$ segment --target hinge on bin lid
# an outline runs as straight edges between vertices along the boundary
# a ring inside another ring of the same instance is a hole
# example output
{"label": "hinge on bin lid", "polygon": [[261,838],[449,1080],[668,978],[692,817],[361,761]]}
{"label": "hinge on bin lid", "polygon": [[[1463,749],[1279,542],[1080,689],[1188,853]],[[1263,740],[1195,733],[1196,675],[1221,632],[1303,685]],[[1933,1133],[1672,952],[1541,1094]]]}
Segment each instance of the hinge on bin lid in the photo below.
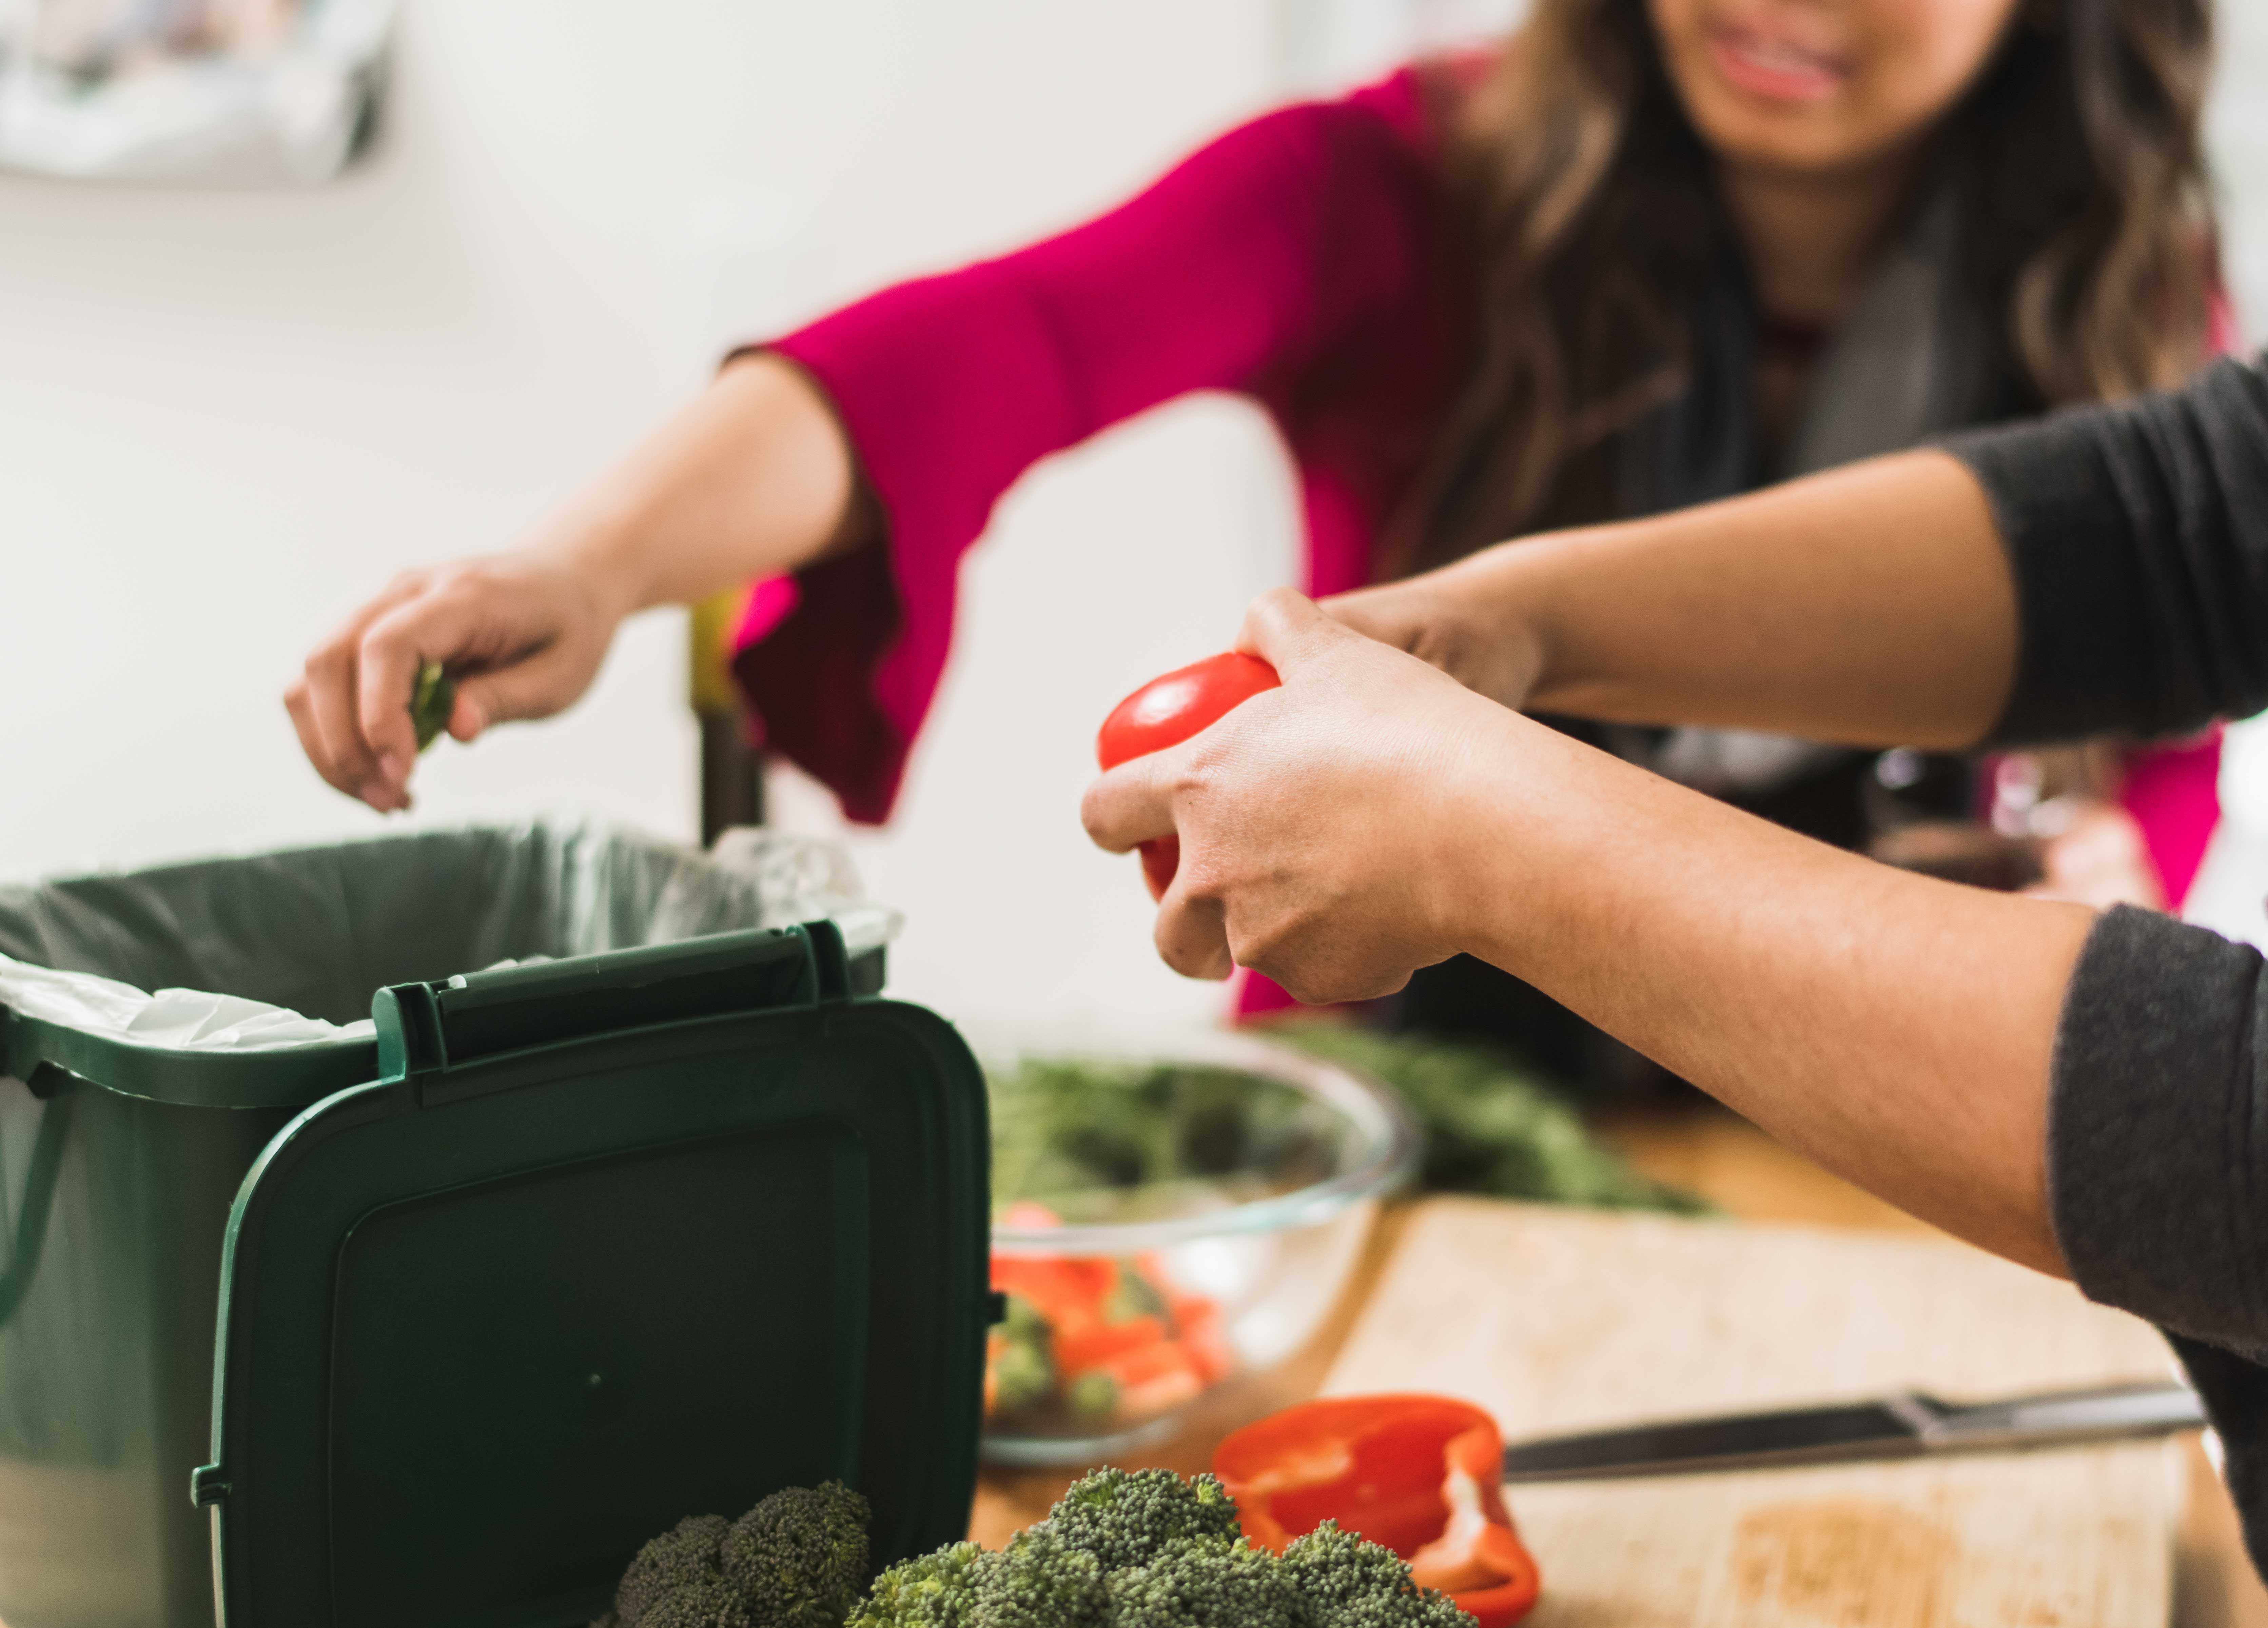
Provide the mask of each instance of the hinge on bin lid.
{"label": "hinge on bin lid", "polygon": [[832,920],[820,919],[803,924],[801,929],[811,945],[817,979],[819,998],[822,1002],[848,1000],[854,994],[850,962],[840,928]]}
{"label": "hinge on bin lid", "polygon": [[448,1064],[447,1050],[433,988],[428,984],[406,984],[380,989],[373,995],[372,1010],[378,1051],[379,1077],[383,1080],[409,1080],[445,1070]]}
{"label": "hinge on bin lid", "polygon": [[200,1507],[214,1507],[225,1500],[232,1488],[221,1464],[214,1463],[199,1466],[193,1470],[190,1481],[190,1494],[193,1506]]}

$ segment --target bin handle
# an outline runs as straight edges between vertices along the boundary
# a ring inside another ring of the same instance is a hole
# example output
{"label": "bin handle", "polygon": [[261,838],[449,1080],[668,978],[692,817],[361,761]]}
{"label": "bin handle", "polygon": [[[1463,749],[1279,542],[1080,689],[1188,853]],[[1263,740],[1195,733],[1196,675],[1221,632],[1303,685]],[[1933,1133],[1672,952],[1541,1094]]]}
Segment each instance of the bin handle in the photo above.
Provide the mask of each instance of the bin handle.
{"label": "bin handle", "polygon": [[865,993],[835,923],[824,920],[785,928],[754,929],[463,975],[442,982],[399,985],[379,991],[372,1002],[381,1080],[438,1074],[457,1066],[562,1041],[694,1018],[820,1005]]}
{"label": "bin handle", "polygon": [[13,1234],[11,1255],[0,1272],[0,1328],[11,1322],[27,1294],[43,1250],[54,1196],[58,1185],[64,1143],[70,1114],[71,1096],[63,1091],[40,1092],[36,1082],[41,1073],[62,1071],[42,1063],[26,1083],[34,1095],[46,1097]]}

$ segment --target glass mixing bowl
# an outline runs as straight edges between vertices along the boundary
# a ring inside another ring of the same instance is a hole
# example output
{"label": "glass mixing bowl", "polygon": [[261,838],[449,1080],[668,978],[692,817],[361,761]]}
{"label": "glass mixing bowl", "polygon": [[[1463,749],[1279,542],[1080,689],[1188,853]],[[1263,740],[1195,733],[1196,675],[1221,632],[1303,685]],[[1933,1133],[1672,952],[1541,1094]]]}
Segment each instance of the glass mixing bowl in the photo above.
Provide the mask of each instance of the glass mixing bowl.
{"label": "glass mixing bowl", "polygon": [[1207,1399],[1263,1392],[1266,1377],[1305,1348],[1343,1295],[1382,1200],[1415,1170],[1420,1137],[1405,1108],[1387,1089],[1344,1068],[1241,1034],[1100,1038],[1091,1030],[1058,1039],[1026,1033],[1012,1045],[971,1037],[991,1083],[994,1129],[993,1286],[1008,1295],[1009,1319],[991,1332],[986,1384],[985,1458],[1007,1464],[1072,1464],[1099,1461],[1169,1439]]}

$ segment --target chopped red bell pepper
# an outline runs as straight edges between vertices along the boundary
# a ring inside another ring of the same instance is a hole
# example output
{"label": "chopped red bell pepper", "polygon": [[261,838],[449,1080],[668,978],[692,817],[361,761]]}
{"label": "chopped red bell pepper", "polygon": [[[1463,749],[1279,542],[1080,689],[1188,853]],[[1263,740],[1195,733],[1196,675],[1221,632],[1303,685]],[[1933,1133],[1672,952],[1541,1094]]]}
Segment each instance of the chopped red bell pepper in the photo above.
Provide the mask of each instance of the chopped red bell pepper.
{"label": "chopped red bell pepper", "polygon": [[1209,1385],[1219,1382],[1235,1370],[1236,1360],[1219,1305],[1208,1297],[1196,1294],[1171,1295],[1168,1306],[1183,1347],[1187,1350],[1201,1380]]}
{"label": "chopped red bell pepper", "polygon": [[993,1289],[1026,1297],[1054,1321],[1091,1321],[1101,1318],[1103,1304],[1117,1284],[1118,1272],[1116,1262],[1105,1258],[995,1256],[990,1260],[990,1280]]}
{"label": "chopped red bell pepper", "polygon": [[1416,1394],[1327,1398],[1295,1406],[1233,1433],[1215,1451],[1212,1468],[1239,1504],[1244,1533],[1253,1544],[1278,1552],[1327,1519],[1403,1557],[1418,1583],[1442,1590],[1484,1628],[1506,1628],[1527,1614],[1540,1591],[1540,1574],[1516,1533],[1499,1487],[1502,1441],[1492,1419],[1476,1407],[1448,1398]]}
{"label": "chopped red bell pepper", "polygon": [[1058,1365],[1067,1375],[1079,1374],[1130,1352],[1166,1341],[1169,1338],[1163,1320],[1155,1316],[1140,1316],[1121,1324],[1101,1324],[1057,1331],[1054,1353]]}

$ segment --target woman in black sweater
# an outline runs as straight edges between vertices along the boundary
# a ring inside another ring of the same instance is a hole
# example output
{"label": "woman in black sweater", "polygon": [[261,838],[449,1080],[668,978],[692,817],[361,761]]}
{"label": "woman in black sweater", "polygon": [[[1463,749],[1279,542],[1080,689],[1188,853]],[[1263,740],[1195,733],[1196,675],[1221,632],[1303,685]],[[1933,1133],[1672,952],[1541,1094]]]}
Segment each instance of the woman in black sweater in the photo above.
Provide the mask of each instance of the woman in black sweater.
{"label": "woman in black sweater", "polygon": [[1309,1001],[1377,996],[1449,955],[1469,952],[1528,980],[1841,1173],[1945,1228],[2150,1318],[2167,1331],[2219,1426],[2256,1566],[2268,1558],[2268,992],[2258,952],[2163,916],[1987,892],[1883,867],[1769,825],[1541,727],[1512,708],[1637,723],[1753,728],[1852,744],[1969,749],[2096,736],[2175,734],[2268,706],[2268,372],[2230,362],[2181,391],[1958,438],[1677,515],[1502,545],[1436,572],[1315,606],[1285,590],[1256,604],[1242,637],[1285,680],[1189,742],[1103,776],[1085,801],[1088,831],[1109,849],[1178,831],[1182,865],[1157,918],[1160,954],[1198,976],[1251,964]]}

